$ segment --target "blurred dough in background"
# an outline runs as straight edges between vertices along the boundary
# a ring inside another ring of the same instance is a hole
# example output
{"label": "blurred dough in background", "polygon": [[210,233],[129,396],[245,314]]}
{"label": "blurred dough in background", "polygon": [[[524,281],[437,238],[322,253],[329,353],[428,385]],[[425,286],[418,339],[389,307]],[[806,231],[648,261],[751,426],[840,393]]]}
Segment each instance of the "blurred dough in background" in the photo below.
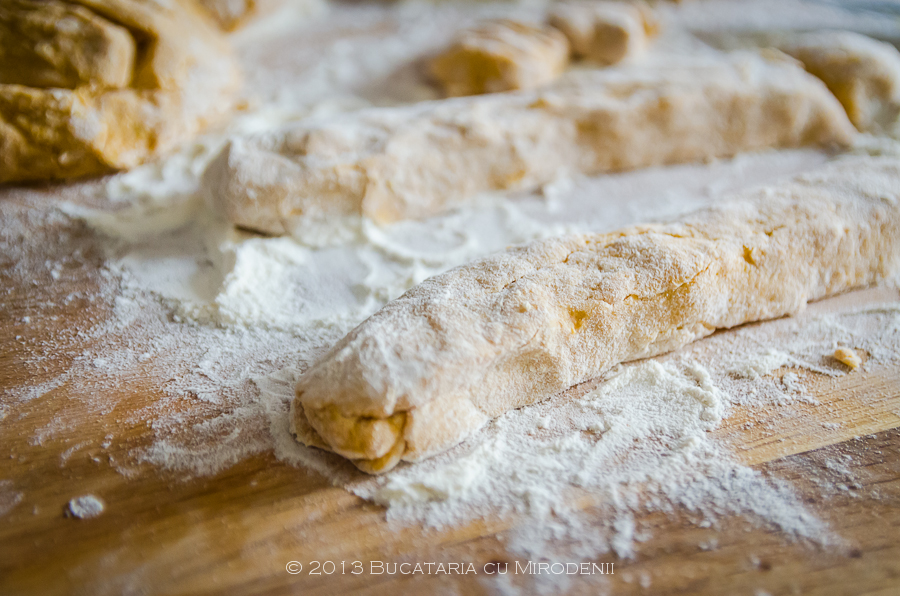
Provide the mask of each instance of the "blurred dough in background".
{"label": "blurred dough in background", "polygon": [[56,1],[20,0],[5,0],[0,7],[0,83],[39,87],[55,87],[71,89],[84,85],[119,88],[129,85],[133,73],[136,50],[135,40],[126,28],[101,17],[81,6]]}
{"label": "blurred dough in background", "polygon": [[440,84],[448,96],[460,96],[534,88],[550,82],[563,72],[568,64],[569,46],[565,36],[552,27],[531,25],[511,20],[497,20],[461,32],[449,48],[434,58],[429,65],[430,73]]}
{"label": "blurred dough in background", "polygon": [[564,33],[570,42],[573,57],[586,59],[601,65],[609,65],[636,58],[645,52],[650,42],[650,38],[656,34],[658,26],[652,10],[646,4],[608,1],[599,2],[581,2],[563,3],[553,8],[549,17],[549,23]]}
{"label": "blurred dough in background", "polygon": [[822,80],[843,105],[851,121],[862,132],[896,136],[900,131],[898,120],[900,113],[900,52],[892,45],[860,34],[846,31],[823,31],[787,37],[777,47],[802,62],[806,70]]}
{"label": "blurred dough in background", "polygon": [[240,80],[228,42],[192,0],[162,3],[146,0],[5,0],[0,6],[0,60],[4,65],[0,70],[0,183],[80,177],[138,165],[188,139],[230,111]]}
{"label": "blurred dough in background", "polygon": [[465,203],[478,193],[522,189],[553,181],[561,172],[593,174],[668,164],[700,161],[770,148],[848,145],[855,132],[841,106],[824,85],[789,58],[770,62],[751,52],[685,57],[617,68],[576,71],[539,90],[483,95],[388,108],[372,108],[328,119],[293,123],[264,135],[232,140],[211,163],[203,179],[206,197],[236,225],[270,234],[304,235],[301,229],[346,217],[364,215],[380,223],[429,217]]}
{"label": "blurred dough in background", "polygon": [[198,0],[199,4],[212,18],[220,28],[226,31],[232,31],[239,28],[255,18],[272,12],[284,4],[286,0]]}

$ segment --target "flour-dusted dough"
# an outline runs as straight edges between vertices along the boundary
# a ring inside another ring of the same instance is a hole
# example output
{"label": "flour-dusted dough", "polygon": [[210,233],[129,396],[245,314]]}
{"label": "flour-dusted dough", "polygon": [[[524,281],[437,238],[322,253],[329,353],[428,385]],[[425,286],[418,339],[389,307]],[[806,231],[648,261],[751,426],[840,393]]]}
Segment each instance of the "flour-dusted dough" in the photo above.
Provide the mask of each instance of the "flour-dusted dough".
{"label": "flour-dusted dough", "polygon": [[668,352],[722,328],[797,312],[809,301],[900,276],[900,162],[891,158],[851,158],[781,185],[739,194],[733,201],[686,216],[676,223],[637,226],[606,234],[571,235],[521,246],[449,271],[423,282],[366,320],[311,366],[299,381],[292,412],[293,430],[302,442],[335,451],[369,473],[385,472],[401,460],[415,461],[451,447],[490,419],[511,409],[537,402],[597,375],[616,364]]}
{"label": "flour-dusted dough", "polygon": [[365,215],[379,222],[426,217],[463,203],[479,192],[534,187],[567,172],[594,173],[701,160],[772,147],[847,144],[855,132],[839,103],[820,81],[792,62],[768,62],[755,54],[699,56],[677,61],[572,73],[542,90],[457,98],[396,108],[375,108],[320,121],[298,123],[272,134],[233,141],[213,160],[203,179],[207,197],[237,225],[271,234],[293,233],[307,225],[330,222],[339,217]]}
{"label": "flour-dusted dough", "polygon": [[658,26],[653,12],[646,4],[635,2],[597,1],[599,2],[572,2],[562,3],[554,7],[549,16],[549,23],[564,33],[569,40],[573,55],[579,58],[585,58],[603,65],[609,65],[628,60],[632,60],[643,54],[649,45],[651,37],[656,34]]}
{"label": "flour-dusted dough", "polygon": [[[29,59],[39,66],[38,80],[30,80],[19,72],[0,85],[0,183],[31,180],[78,177],[136,165],[190,137],[229,109],[238,84],[236,66],[227,43],[191,0],[164,3],[151,0],[73,0],[69,2],[16,2],[18,12],[8,11],[3,25],[15,35],[0,38],[4,52],[29,53],[20,47],[21,40],[42,37],[33,50],[47,60]],[[91,67],[86,61],[100,56],[101,62]],[[58,15],[63,15],[53,28],[47,24]],[[42,79],[53,87],[38,86]],[[80,48],[66,55],[68,47]],[[126,31],[131,41],[121,38]],[[110,54],[122,51],[116,58]]]}
{"label": "flour-dusted dough", "polygon": [[802,62],[807,70],[822,80],[843,105],[850,119],[859,130],[878,134],[900,135],[900,52],[892,45],[856,33],[843,31],[823,31],[792,36],[777,44],[780,49]]}
{"label": "flour-dusted dough", "polygon": [[430,61],[429,70],[432,77],[438,81],[448,96],[462,96],[522,89],[532,89],[551,82],[567,67],[569,56],[569,45],[564,35],[553,27],[538,27],[511,20],[497,20],[461,32],[451,46]]}

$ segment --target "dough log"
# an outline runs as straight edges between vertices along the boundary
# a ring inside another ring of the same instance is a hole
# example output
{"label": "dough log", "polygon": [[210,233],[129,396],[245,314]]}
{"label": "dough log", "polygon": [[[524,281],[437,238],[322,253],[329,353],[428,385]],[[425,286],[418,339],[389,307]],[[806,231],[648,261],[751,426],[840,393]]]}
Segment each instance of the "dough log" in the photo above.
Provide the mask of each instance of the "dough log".
{"label": "dough log", "polygon": [[236,225],[271,234],[302,234],[303,227],[361,214],[382,223],[431,216],[463,203],[479,192],[526,188],[549,182],[563,172],[597,173],[666,164],[696,161],[767,148],[848,144],[855,132],[843,109],[824,84],[790,60],[769,62],[752,53],[714,55],[573,73],[540,90],[466,97],[395,108],[374,108],[333,118],[293,125],[272,134],[233,141],[212,162],[203,179],[207,197]]}
{"label": "dough log", "polygon": [[424,281],[362,323],[321,358],[299,380],[292,409],[292,430],[302,442],[339,453],[370,474],[387,471],[400,461],[415,461],[452,447],[489,420],[509,410],[549,398],[620,363],[668,352],[720,329],[798,312],[807,302],[900,276],[900,163],[890,158],[847,159],[782,185],[739,194],[733,201],[689,215],[676,223],[638,226],[607,234],[572,235],[526,245],[471,263]]}
{"label": "dough log", "polygon": [[152,0],[11,0],[0,8],[0,122],[0,183],[85,176],[135,166],[189,138],[229,110],[239,82],[236,67],[227,43],[191,0],[160,2]]}

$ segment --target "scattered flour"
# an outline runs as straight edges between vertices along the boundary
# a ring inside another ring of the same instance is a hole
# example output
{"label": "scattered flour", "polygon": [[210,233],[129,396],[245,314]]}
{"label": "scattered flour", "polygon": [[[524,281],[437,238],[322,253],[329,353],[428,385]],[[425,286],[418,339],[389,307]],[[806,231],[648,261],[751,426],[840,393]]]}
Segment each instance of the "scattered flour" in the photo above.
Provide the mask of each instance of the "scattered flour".
{"label": "scattered flour", "polygon": [[728,370],[733,374],[742,378],[754,379],[758,379],[769,374],[776,369],[789,363],[791,358],[787,353],[773,348],[768,348],[762,352],[743,356],[739,361]]}
{"label": "scattered flour", "polygon": [[[227,129],[210,134],[163,161],[65,191],[63,205],[36,190],[19,190],[26,200],[0,203],[0,254],[11,262],[9,286],[81,284],[78,291],[33,302],[21,320],[21,351],[36,377],[31,385],[3,389],[0,425],[18,416],[17,408],[67,385],[73,397],[60,405],[53,421],[35,429],[31,442],[68,441],[60,464],[116,447],[121,438],[109,433],[90,444],[69,439],[85,413],[104,421],[104,431],[150,425],[151,439],[108,461],[124,475],[138,474],[146,463],[185,478],[212,475],[254,454],[273,450],[278,460],[315,471],[360,496],[386,506],[390,522],[441,527],[487,516],[510,520],[505,538],[512,552],[545,556],[562,547],[584,557],[609,552],[629,558],[650,535],[635,520],[637,512],[687,510],[701,527],[713,527],[723,516],[742,515],[801,539],[827,543],[837,540],[784,483],[738,463],[714,435],[716,427],[735,408],[761,412],[807,398],[803,379],[811,373],[839,377],[847,373],[831,356],[840,344],[866,352],[868,366],[900,364],[900,307],[897,303],[804,315],[716,334],[673,355],[618,367],[598,383],[586,384],[552,400],[505,414],[455,449],[414,466],[405,465],[380,478],[364,476],[340,457],[298,444],[289,434],[287,412],[298,376],[321,353],[377,308],[427,277],[512,244],[572,231],[603,231],[638,222],[668,219],[711,203],[725,193],[812,169],[830,157],[817,151],[768,152],[702,165],[685,165],[593,178],[564,176],[534,193],[480,197],[473,205],[436,218],[380,228],[364,220],[339,222],[334,228],[292,238],[268,238],[232,229],[209,210],[197,192],[199,175],[228,136],[260,132],[296,119],[372,105],[396,104],[434,97],[410,58],[440,46],[457,27],[487,16],[540,14],[537,7],[511,4],[429,8],[409,5],[333,9],[327,22],[258,24],[234,38],[248,71],[248,110]],[[31,341],[33,327],[64,308],[102,312],[40,344]],[[160,390],[139,409],[119,408],[134,375]],[[101,514],[104,503],[89,494],[69,501],[69,514],[81,518]],[[0,481],[0,516],[24,499],[8,481]],[[900,154],[895,144],[872,138],[862,140],[858,152]],[[711,25],[703,3],[683,8],[699,29]],[[39,374],[51,360],[67,358],[68,372],[47,378]],[[831,18],[832,10],[810,13],[806,2],[778,2],[779,8]],[[323,49],[320,34],[333,33],[334,40]]]}
{"label": "scattered flour", "polygon": [[105,508],[104,502],[94,495],[85,495],[71,499],[67,505],[67,515],[79,519],[89,519],[97,517],[102,514]]}
{"label": "scattered flour", "polygon": [[[621,487],[644,482],[663,471],[663,457],[676,475],[682,475],[687,467],[698,463],[697,453],[710,448],[705,432],[714,428],[724,412],[724,396],[711,382],[708,371],[693,363],[683,368],[651,360],[623,368],[599,387],[580,398],[518,410],[502,417],[465,453],[446,462],[405,467],[402,471],[355,488],[353,492],[391,506],[390,515],[402,515],[401,508],[421,503],[452,500],[461,518],[466,507],[497,508],[503,513],[523,508],[542,517],[567,506],[561,496],[576,488],[598,490],[617,503],[622,503]],[[454,520],[443,518],[450,512],[445,508],[433,508],[426,521],[440,526]],[[551,426],[538,430],[535,418],[551,419]]]}
{"label": "scattered flour", "polygon": [[4,516],[15,508],[22,500],[24,496],[22,492],[13,490],[13,482],[6,480],[0,480],[0,517]]}

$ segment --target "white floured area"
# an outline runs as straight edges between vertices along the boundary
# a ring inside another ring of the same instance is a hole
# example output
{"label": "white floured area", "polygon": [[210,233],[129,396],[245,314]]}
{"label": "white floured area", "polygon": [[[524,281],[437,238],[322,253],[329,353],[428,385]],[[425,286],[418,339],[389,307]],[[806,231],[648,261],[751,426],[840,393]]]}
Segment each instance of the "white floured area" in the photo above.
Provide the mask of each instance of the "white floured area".
{"label": "white floured area", "polygon": [[[295,382],[314,358],[383,304],[429,276],[510,245],[573,231],[607,231],[638,222],[663,221],[715,202],[736,189],[769,184],[819,166],[834,157],[811,149],[761,153],[708,164],[692,164],[591,178],[565,176],[535,192],[481,197],[471,206],[429,220],[378,227],[365,220],[344,221],[291,238],[269,238],[233,229],[210,211],[196,191],[204,167],[229,136],[261,131],[310,115],[433,98],[410,58],[440,45],[456,28],[484,16],[540,14],[537,6],[496,5],[428,7],[411,5],[335,9],[326,22],[259,22],[236,38],[248,76],[248,107],[229,129],[212,134],[163,161],[109,178],[66,205],[37,222],[45,236],[19,237],[19,222],[3,218],[3,250],[16,260],[20,283],[65,281],[85,255],[97,253],[103,267],[87,288],[64,299],[104,306],[106,318],[29,349],[29,363],[36,371],[49,360],[74,352],[65,375],[5,390],[0,423],[17,415],[16,408],[66,385],[78,398],[60,405],[51,424],[35,428],[31,444],[66,440],[86,413],[116,429],[149,426],[152,442],[127,448],[127,457],[109,455],[109,463],[126,476],[149,466],[181,479],[213,475],[251,456],[272,451],[281,462],[312,470],[362,497],[385,506],[391,523],[442,527],[484,517],[510,520],[505,539],[513,552],[545,556],[563,548],[584,557],[609,552],[629,558],[650,535],[634,521],[640,512],[687,510],[704,528],[731,514],[825,545],[839,541],[784,483],[740,464],[728,446],[716,440],[715,429],[737,409],[755,414],[761,426],[796,402],[809,403],[808,377],[843,377],[849,370],[832,357],[837,346],[853,347],[867,356],[862,368],[900,365],[900,308],[896,291],[885,289],[862,307],[846,302],[828,310],[816,304],[800,316],[721,333],[669,356],[619,367],[604,379],[544,403],[508,413],[450,452],[377,478],[362,475],[340,457],[300,445],[289,435],[287,414]],[[118,408],[132,376],[148,379],[160,390],[138,412]],[[102,451],[126,440],[114,431],[92,446],[73,440],[63,467],[92,447]],[[18,504],[23,496],[0,481],[0,515]],[[896,142],[868,138],[858,151],[896,153]],[[714,27],[701,1],[682,8],[704,27]],[[776,3],[809,18],[808,3]],[[98,234],[79,241],[76,218]],[[22,321],[24,343],[38,316]]]}

